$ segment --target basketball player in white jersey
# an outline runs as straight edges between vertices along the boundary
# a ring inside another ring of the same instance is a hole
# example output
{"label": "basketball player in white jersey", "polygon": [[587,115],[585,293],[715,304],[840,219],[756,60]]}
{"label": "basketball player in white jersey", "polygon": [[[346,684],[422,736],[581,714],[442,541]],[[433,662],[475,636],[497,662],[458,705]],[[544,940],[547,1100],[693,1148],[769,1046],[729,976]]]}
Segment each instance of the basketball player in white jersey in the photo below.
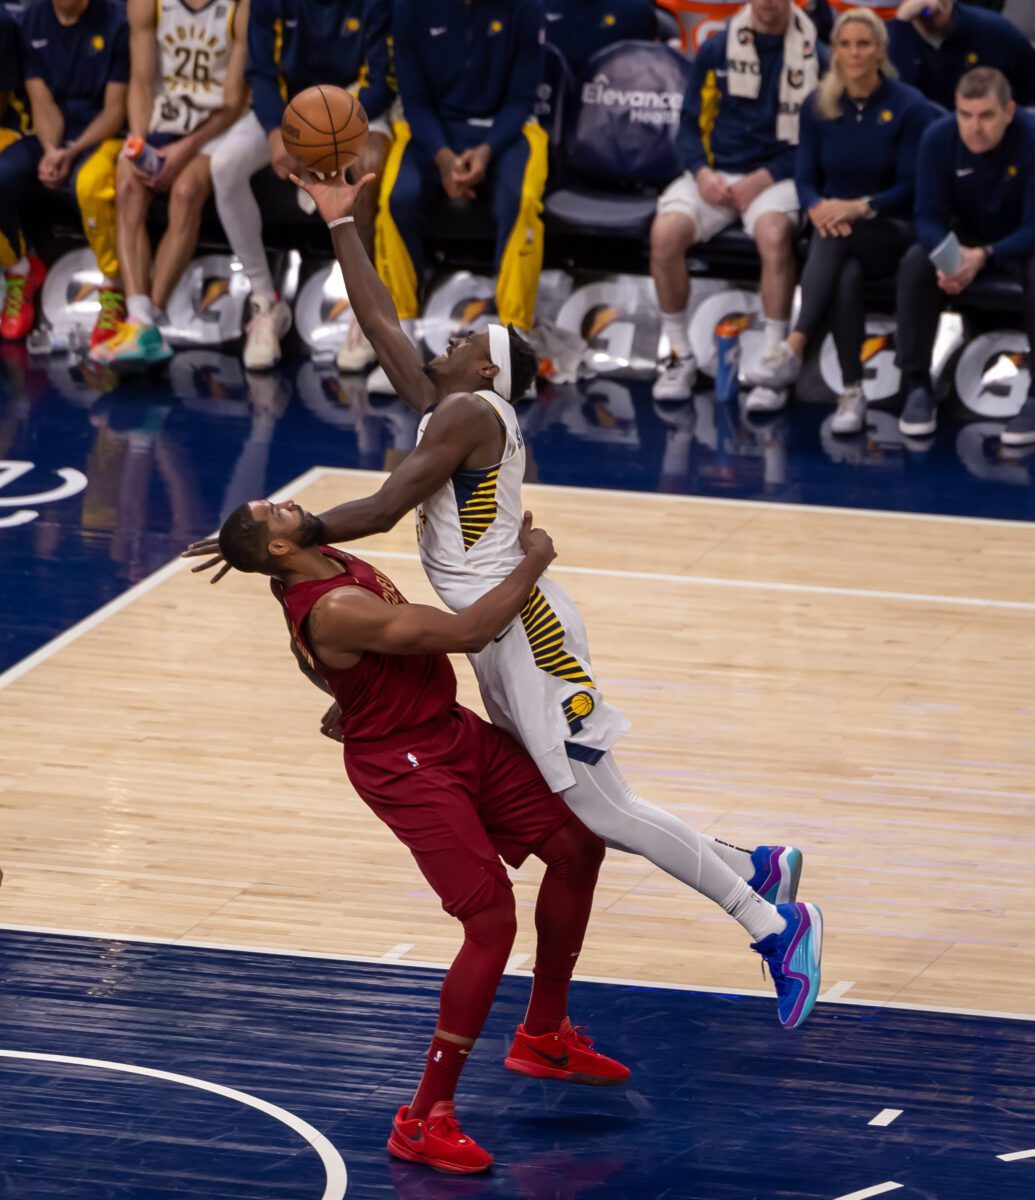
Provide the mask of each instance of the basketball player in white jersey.
{"label": "basketball player in white jersey", "polygon": [[[752,853],[698,834],[673,815],[637,797],[621,774],[610,748],[630,728],[626,718],[605,700],[591,667],[585,629],[576,607],[553,580],[544,574],[518,619],[483,650],[470,656],[489,718],[521,740],[547,780],[579,818],[610,846],[642,856],[719,904],[746,929],[769,968],[776,987],[781,1024],[795,1028],[809,1015],[820,986],[822,916],[817,906],[795,901],[802,854],[792,847],[759,847]],[[455,612],[465,609],[508,574],[520,557],[521,497],[525,452],[510,396],[522,396],[536,374],[536,355],[520,335],[499,325],[451,339],[447,351],[425,366],[401,328],[389,295],[366,255],[350,214],[355,196],[371,175],[356,187],[303,182],[329,226],[354,312],[400,397],[422,414],[416,449],[396,468],[376,495],[322,513],[320,541],[348,541],[392,528],[408,510],[416,508],[420,555],[438,597]],[[218,545],[210,540],[189,548],[188,555],[207,553]]]}
{"label": "basketball player in white jersey", "polygon": [[[124,153],[118,164],[116,199],[118,256],[126,293],[127,318],[115,335],[94,351],[96,360],[117,365],[157,363],[172,353],[156,326],[156,316],[164,308],[196,248],[203,206],[212,189],[210,158],[244,110],[247,94],[244,81],[248,0],[128,0],[131,70],[128,94],[129,134],[148,143],[161,158],[158,172],[149,172]],[[169,193],[167,227],[153,256],[145,218],[155,193]]]}

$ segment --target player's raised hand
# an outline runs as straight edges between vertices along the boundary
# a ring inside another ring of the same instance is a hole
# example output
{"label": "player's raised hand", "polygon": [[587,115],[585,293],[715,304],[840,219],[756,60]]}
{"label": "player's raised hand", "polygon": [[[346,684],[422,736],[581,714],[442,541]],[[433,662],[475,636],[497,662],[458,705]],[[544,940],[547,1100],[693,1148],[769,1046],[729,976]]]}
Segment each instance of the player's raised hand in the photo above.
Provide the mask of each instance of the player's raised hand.
{"label": "player's raised hand", "polygon": [[308,193],[315,203],[318,211],[326,223],[352,214],[358,196],[365,186],[376,178],[375,172],[367,173],[354,184],[350,183],[342,176],[321,180],[310,172],[306,171],[299,174],[290,174],[291,181]]}
{"label": "player's raised hand", "polygon": [[231,569],[229,564],[225,562],[219,548],[218,538],[209,538],[189,544],[187,548],[181,552],[180,557],[185,558],[191,558],[212,555],[208,560],[190,568],[192,573],[199,573],[220,565],[220,570],[208,580],[212,584],[218,583]]}
{"label": "player's raised hand", "polygon": [[526,510],[519,535],[519,542],[527,557],[535,558],[541,561],[543,571],[556,557],[556,551],[552,539],[548,533],[541,528],[533,528],[532,523],[533,517],[531,511]]}

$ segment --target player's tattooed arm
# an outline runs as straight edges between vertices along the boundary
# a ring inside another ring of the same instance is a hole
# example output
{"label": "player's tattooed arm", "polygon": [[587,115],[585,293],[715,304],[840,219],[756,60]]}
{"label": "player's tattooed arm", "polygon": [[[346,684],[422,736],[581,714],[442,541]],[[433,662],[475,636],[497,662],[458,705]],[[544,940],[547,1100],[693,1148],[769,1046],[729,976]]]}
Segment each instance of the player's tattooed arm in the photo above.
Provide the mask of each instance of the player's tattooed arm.
{"label": "player's tattooed arm", "polygon": [[289,641],[292,652],[301,671],[311,683],[328,695],[333,695],[331,687],[327,680],[312,668],[303,656],[293,637]]}
{"label": "player's tattooed arm", "polygon": [[[325,542],[345,542],[392,529],[403,516],[424,502],[448,481],[458,469],[466,465],[489,466],[500,460],[501,425],[491,409],[482,401],[468,393],[458,393],[448,397],[436,410],[419,444],[393,471],[378,492],[362,500],[347,502],[319,515]],[[478,454],[485,462],[467,463]]]}
{"label": "player's tattooed arm", "polygon": [[431,606],[412,604],[390,605],[362,588],[333,589],[318,600],[309,616],[310,641],[321,662],[333,669],[346,669],[354,664],[357,655],[365,651],[391,655],[478,652],[515,620],[540,576],[556,555],[552,541],[544,530],[532,528],[532,514],[526,512],[520,538],[526,556],[508,577],[461,613],[453,614]]}
{"label": "player's tattooed arm", "polygon": [[[326,679],[311,668],[303,656],[294,639],[290,638],[289,643],[300,669],[307,679],[323,692],[329,695],[333,695],[332,689]],[[322,715],[320,725],[320,732],[325,736],[340,743],[344,741],[340,725],[340,709],[336,701]]]}

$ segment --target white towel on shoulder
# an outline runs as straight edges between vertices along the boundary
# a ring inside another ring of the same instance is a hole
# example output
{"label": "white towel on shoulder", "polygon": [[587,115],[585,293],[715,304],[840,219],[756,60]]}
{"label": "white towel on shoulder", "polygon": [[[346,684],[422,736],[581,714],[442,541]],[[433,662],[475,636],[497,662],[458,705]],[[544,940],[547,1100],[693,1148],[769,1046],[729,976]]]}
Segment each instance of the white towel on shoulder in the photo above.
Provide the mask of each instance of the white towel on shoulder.
{"label": "white towel on shoulder", "polygon": [[[792,6],[790,21],[784,37],[783,58],[779,89],[779,101],[776,134],[780,141],[796,145],[799,139],[799,115],[802,104],[818,84],[819,64],[816,49],[816,29],[810,18],[796,6]],[[752,28],[750,5],[746,5],[728,21],[726,39],[729,94],[738,98],[757,99],[761,89],[761,70]]]}

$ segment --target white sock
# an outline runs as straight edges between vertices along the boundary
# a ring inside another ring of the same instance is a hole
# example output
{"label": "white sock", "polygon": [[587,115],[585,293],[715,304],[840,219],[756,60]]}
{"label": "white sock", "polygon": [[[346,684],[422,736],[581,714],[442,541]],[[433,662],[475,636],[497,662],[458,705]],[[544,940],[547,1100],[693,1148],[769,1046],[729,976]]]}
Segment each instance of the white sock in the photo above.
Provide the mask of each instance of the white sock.
{"label": "white sock", "polygon": [[746,880],[750,880],[755,872],[755,867],[752,861],[750,851],[742,849],[720,839],[713,838],[709,835],[702,835],[707,839],[715,853],[740,876]]}
{"label": "white sock", "polygon": [[6,268],[6,273],[10,275],[23,276],[27,276],[30,271],[30,264],[28,258],[23,255],[13,266]]}
{"label": "white sock", "polygon": [[711,840],[697,833],[674,815],[653,805],[634,793],[621,773],[609,751],[593,766],[571,759],[569,764],[576,783],[564,792],[565,804],[609,846],[639,855],[712,900],[737,920],[755,941],[784,929],[786,923],[773,905],[756,894],[740,876],[716,854]]}
{"label": "white sock", "polygon": [[763,317],[764,333],[764,351],[767,353],[778,346],[787,336],[789,331],[789,321]]}
{"label": "white sock", "polygon": [[682,311],[675,313],[661,313],[663,333],[668,336],[671,352],[681,359],[688,359],[692,353],[688,333],[688,315],[685,307]]}
{"label": "white sock", "polygon": [[127,312],[127,321],[130,324],[151,325],[155,324],[154,309],[149,297],[145,295],[129,295],[126,300]]}
{"label": "white sock", "polygon": [[772,933],[781,933],[786,927],[786,921],[775,907],[752,890],[744,880],[738,880],[738,885],[722,905],[726,910],[749,934],[756,942]]}

